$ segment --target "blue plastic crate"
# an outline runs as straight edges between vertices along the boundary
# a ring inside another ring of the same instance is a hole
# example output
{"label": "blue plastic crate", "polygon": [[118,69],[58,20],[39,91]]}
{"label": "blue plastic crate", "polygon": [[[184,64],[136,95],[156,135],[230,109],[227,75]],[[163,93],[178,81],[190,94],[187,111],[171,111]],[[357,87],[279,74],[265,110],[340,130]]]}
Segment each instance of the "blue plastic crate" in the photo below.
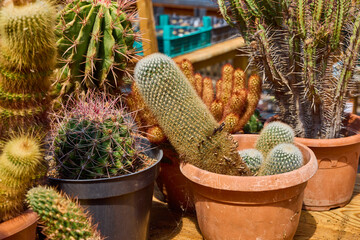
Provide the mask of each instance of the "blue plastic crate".
{"label": "blue plastic crate", "polygon": [[[156,26],[157,32],[162,34],[157,35],[158,45],[159,51],[171,57],[173,57],[193,51],[211,45],[211,32],[212,28],[211,19],[209,16],[204,16],[202,19],[203,25],[200,27],[185,26],[181,26],[169,25],[169,15],[161,15],[160,17],[159,26]],[[184,34],[174,34],[174,32],[178,32],[180,31],[184,32]]]}

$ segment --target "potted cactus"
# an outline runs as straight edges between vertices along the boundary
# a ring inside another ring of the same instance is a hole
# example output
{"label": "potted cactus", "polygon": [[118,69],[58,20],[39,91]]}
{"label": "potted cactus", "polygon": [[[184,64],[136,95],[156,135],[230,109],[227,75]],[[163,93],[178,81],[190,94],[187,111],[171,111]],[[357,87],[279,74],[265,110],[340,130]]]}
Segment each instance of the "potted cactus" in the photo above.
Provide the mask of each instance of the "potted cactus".
{"label": "potted cactus", "polygon": [[359,129],[354,127],[360,119],[355,115],[346,115],[344,111],[345,104],[353,87],[353,70],[358,58],[358,54],[360,46],[360,10],[357,2],[340,0],[322,1],[261,1],[239,0],[218,0],[219,6],[225,19],[232,25],[238,27],[244,37],[249,43],[247,49],[250,55],[250,63],[254,66],[258,66],[266,79],[272,86],[280,109],[277,118],[293,127],[296,133],[297,141],[309,146],[316,154],[319,164],[319,170],[314,178],[310,180],[305,192],[304,208],[314,210],[327,210],[331,208],[344,206],[350,201],[355,182],[360,149],[360,140]]}
{"label": "potted cactus", "polygon": [[[135,69],[135,79],[140,92],[144,100],[156,118],[167,137],[176,150],[183,158],[185,163],[180,166],[181,173],[192,182],[197,217],[201,231],[206,239],[272,239],[290,239],[294,236],[299,219],[305,185],[316,171],[317,167],[316,159],[310,149],[303,145],[297,144],[300,149],[295,150],[293,145],[284,147],[280,146],[280,150],[275,147],[274,153],[270,152],[270,160],[277,159],[284,155],[289,155],[295,170],[285,173],[269,170],[273,173],[282,173],[269,176],[254,176],[252,167],[245,156],[241,157],[237,150],[255,146],[258,135],[237,135],[231,136],[214,118],[184,75],[173,61],[167,56],[160,54],[153,54],[139,61]],[[265,153],[269,152],[271,144],[290,144],[294,138],[294,133],[287,127],[281,127],[275,126],[264,132],[258,141],[258,145],[263,147]],[[264,161],[264,165],[272,166],[277,164]],[[276,137],[267,132],[280,132]],[[260,167],[262,172],[267,173],[268,169]],[[300,159],[301,164],[292,162]]]}
{"label": "potted cactus", "polygon": [[90,94],[79,99],[70,98],[62,113],[55,113],[51,136],[50,151],[50,183],[73,198],[77,198],[80,204],[88,209],[99,229],[102,236],[114,239],[146,239],[148,235],[149,217],[151,207],[154,184],[158,171],[158,164],[162,156],[161,151],[154,149],[150,150],[150,145],[145,138],[136,137],[136,126],[133,121],[131,113],[126,113],[118,98],[114,99],[105,95]]}

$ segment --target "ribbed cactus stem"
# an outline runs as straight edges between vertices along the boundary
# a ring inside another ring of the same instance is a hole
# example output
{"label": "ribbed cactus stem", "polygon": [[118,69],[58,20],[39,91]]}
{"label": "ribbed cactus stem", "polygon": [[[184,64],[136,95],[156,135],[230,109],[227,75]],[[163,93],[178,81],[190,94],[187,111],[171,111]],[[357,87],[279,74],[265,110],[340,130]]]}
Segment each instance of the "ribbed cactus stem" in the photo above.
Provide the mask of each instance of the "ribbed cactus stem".
{"label": "ribbed cactus stem", "polygon": [[241,157],[246,163],[253,174],[255,174],[259,171],[260,167],[264,160],[264,158],[261,152],[255,149],[247,149],[239,151],[239,154]]}

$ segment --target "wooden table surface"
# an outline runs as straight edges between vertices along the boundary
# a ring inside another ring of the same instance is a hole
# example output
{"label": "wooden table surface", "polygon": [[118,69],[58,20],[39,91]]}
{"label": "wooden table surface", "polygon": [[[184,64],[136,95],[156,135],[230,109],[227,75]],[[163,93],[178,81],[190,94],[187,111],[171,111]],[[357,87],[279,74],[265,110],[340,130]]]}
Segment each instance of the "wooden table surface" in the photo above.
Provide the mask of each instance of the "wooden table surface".
{"label": "wooden table surface", "polygon": [[[350,203],[345,207],[323,212],[302,211],[300,221],[294,240],[360,240],[360,174],[358,174],[353,197]],[[196,222],[196,216],[192,215],[173,212],[167,208],[166,204],[154,198],[150,226],[150,240],[203,240]]]}

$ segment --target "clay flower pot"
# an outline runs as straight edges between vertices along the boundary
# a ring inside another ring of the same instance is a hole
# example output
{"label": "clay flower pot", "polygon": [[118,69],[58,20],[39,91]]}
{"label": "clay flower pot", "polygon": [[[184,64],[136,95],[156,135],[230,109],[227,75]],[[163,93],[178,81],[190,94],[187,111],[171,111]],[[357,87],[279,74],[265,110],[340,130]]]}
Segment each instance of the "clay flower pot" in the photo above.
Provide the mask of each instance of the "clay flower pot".
{"label": "clay flower pot", "polygon": [[36,231],[38,216],[36,213],[30,210],[26,210],[23,214],[19,216],[9,220],[2,223],[0,223],[0,239],[9,240],[35,240],[36,236]]}
{"label": "clay flower pot", "polygon": [[[217,174],[206,171],[189,164],[182,164],[180,167],[181,171],[191,182],[193,189],[197,218],[200,229],[205,239],[210,240],[221,240],[244,239],[248,240],[271,239],[292,239],[295,234],[299,221],[305,188],[308,180],[314,175],[317,169],[317,162],[314,153],[308,148],[301,144],[297,144],[304,156],[305,165],[298,169],[287,173],[269,176],[250,176],[246,177],[232,176]],[[239,142],[239,149],[253,148],[258,135],[234,135],[234,139]]]}
{"label": "clay flower pot", "polygon": [[[319,169],[313,178],[309,181],[305,190],[304,203],[304,209],[320,211],[328,210],[332,208],[345,206],[351,199],[355,184],[358,165],[360,152],[360,133],[349,137],[334,139],[314,139],[296,138],[296,141],[305,145],[312,149],[316,156],[318,161]],[[349,118],[347,128],[355,132],[360,132],[360,117],[353,114]]]}

